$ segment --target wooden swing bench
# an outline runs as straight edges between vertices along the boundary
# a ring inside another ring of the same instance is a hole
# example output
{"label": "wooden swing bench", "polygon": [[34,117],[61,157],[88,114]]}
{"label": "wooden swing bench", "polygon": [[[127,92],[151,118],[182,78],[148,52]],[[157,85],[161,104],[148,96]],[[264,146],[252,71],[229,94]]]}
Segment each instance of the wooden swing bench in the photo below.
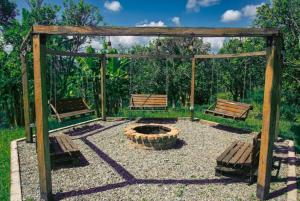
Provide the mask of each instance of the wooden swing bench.
{"label": "wooden swing bench", "polygon": [[62,162],[66,162],[71,161],[78,158],[81,154],[77,146],[72,140],[70,137],[64,134],[57,134],[59,135],[55,135],[49,136],[50,153],[50,157],[53,162],[57,163]]}
{"label": "wooden swing bench", "polygon": [[167,110],[167,105],[168,101],[167,99],[167,95],[149,94],[131,94],[130,104],[129,108],[132,109],[137,109],[148,110],[153,109],[151,110],[158,109],[162,109]]}
{"label": "wooden swing bench", "polygon": [[258,167],[259,158],[260,144],[261,132],[253,138],[253,143],[248,143],[236,140],[220,155],[216,158],[217,165],[215,169],[216,176],[223,175],[227,176],[231,175],[235,175],[236,176],[246,178],[247,182],[253,183],[254,177]]}
{"label": "wooden swing bench", "polygon": [[78,116],[94,113],[94,110],[91,110],[83,99],[84,98],[78,97],[80,98],[68,98],[59,100],[55,102],[56,101],[51,100],[50,103],[49,103],[53,113],[52,114],[51,116],[58,119],[59,123],[60,122],[65,118]]}
{"label": "wooden swing bench", "polygon": [[[238,102],[226,100],[224,99],[217,99],[216,103],[208,108],[205,112],[205,113],[209,113],[214,115],[221,116],[229,118],[231,118],[239,120],[244,120],[247,118],[249,111],[253,109],[253,105]],[[214,105],[214,110],[211,110],[211,109]]]}

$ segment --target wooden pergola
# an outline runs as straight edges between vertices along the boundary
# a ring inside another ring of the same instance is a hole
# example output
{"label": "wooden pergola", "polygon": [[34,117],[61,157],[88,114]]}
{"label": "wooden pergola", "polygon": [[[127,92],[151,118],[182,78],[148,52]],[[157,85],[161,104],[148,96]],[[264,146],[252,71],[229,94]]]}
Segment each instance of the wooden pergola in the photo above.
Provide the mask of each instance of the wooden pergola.
{"label": "wooden pergola", "polygon": [[24,109],[25,129],[27,142],[32,142],[32,135],[30,131],[30,121],[28,83],[27,70],[25,56],[25,49],[32,36],[33,48],[34,82],[37,149],[40,188],[42,200],[52,200],[52,191],[51,170],[50,166],[48,118],[46,79],[46,54],[69,56],[94,57],[101,59],[101,104],[102,120],[106,120],[105,103],[105,88],[106,58],[118,58],[122,57],[133,58],[148,58],[158,56],[156,55],[107,54],[63,52],[47,49],[46,44],[46,39],[48,35],[89,36],[157,36],[180,37],[262,37],[266,38],[267,46],[265,51],[236,54],[198,55],[189,56],[169,55],[160,55],[161,57],[170,58],[184,58],[191,59],[191,66],[192,70],[190,100],[191,120],[194,120],[194,102],[195,84],[196,60],[219,58],[227,58],[257,56],[266,56],[267,62],[266,61],[262,127],[262,133],[258,173],[257,188],[257,197],[261,200],[267,199],[269,194],[272,165],[274,138],[278,135],[279,129],[280,84],[281,79],[282,59],[281,51],[282,49],[282,37],[278,29],[244,28],[199,28],[143,27],[85,27],[63,26],[42,26],[38,25],[32,27],[31,31],[25,38],[21,46],[21,51],[23,94]]}

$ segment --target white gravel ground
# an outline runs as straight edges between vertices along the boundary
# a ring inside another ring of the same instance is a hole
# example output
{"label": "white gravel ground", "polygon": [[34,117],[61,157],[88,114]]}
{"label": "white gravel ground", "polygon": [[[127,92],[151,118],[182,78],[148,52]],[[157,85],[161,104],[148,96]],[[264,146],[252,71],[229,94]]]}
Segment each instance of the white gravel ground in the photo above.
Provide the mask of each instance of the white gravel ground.
{"label": "white gravel ground", "polygon": [[[95,122],[105,127],[87,133],[83,133],[72,137],[89,164],[81,167],[64,167],[56,168],[52,171],[53,193],[56,200],[110,200],[127,201],[131,200],[144,201],[178,201],[185,200],[189,201],[220,200],[255,200],[256,184],[251,185],[224,177],[216,177],[214,169],[216,165],[216,158],[223,151],[236,139],[251,142],[253,135],[249,134],[237,134],[221,130],[194,122],[179,120],[174,126],[181,130],[179,138],[185,142],[183,146],[176,149],[157,151],[136,149],[129,145],[123,133],[125,126],[133,122]],[[37,164],[35,148],[35,144],[27,144],[21,141],[18,145],[20,164],[23,200],[30,199],[39,200],[39,194]],[[277,196],[270,200],[285,200],[284,189],[286,185],[286,164],[282,163],[278,181],[271,183],[271,195]],[[285,150],[283,146],[283,153],[280,157],[285,157]]]}

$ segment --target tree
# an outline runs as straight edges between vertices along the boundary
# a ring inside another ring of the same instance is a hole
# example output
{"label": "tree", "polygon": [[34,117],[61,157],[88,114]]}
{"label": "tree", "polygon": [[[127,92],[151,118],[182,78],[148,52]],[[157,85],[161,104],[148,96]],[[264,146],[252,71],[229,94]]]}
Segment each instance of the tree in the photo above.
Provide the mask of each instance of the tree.
{"label": "tree", "polygon": [[13,20],[17,14],[16,5],[15,3],[11,2],[8,0],[1,0],[0,9],[0,27],[6,25],[12,21],[10,20]]}
{"label": "tree", "polygon": [[284,51],[285,49],[284,58],[283,79],[282,82],[282,102],[285,109],[282,114],[290,119],[295,120],[296,113],[300,111],[300,97],[299,93],[300,89],[300,69],[299,71],[300,65],[300,0],[273,0],[272,3],[268,3],[258,8],[257,12],[257,16],[255,20],[255,25],[261,27],[266,28],[270,28],[279,27],[283,35],[284,43]]}

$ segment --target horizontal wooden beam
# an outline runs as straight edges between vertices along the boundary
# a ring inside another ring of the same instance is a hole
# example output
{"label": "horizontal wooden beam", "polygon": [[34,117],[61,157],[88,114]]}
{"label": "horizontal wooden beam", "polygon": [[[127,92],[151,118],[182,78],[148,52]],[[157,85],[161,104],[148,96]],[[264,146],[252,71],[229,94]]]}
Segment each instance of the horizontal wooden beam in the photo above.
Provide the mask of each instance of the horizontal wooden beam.
{"label": "horizontal wooden beam", "polygon": [[266,51],[260,51],[258,52],[250,52],[246,53],[230,54],[218,54],[202,55],[195,55],[195,58],[198,59],[215,59],[232,58],[246,57],[261,56],[266,56]]}
{"label": "horizontal wooden beam", "polygon": [[93,53],[76,52],[59,51],[58,50],[46,49],[46,54],[61,56],[67,56],[84,57],[92,57],[101,58],[105,56],[105,54]]}
{"label": "horizontal wooden beam", "polygon": [[[103,57],[110,58],[155,58],[176,59],[192,59],[193,57],[192,55],[190,56],[163,54],[158,53],[156,54],[102,54],[98,53],[70,52],[59,51],[57,50],[46,49],[46,53],[52,55],[65,56],[86,57],[90,57],[103,58]],[[194,58],[199,59],[215,59],[230,58],[247,57],[260,56],[264,56],[266,55],[266,51],[261,51],[259,52],[240,53],[236,54],[219,54],[199,55],[194,55]]]}
{"label": "horizontal wooden beam", "polygon": [[179,55],[161,54],[160,53],[154,54],[104,54],[96,53],[72,52],[67,52],[54,50],[50,49],[46,49],[46,53],[51,55],[64,56],[86,57],[90,57],[103,58],[103,57],[110,58],[166,58],[164,59],[171,58],[186,59],[190,59],[193,57],[191,56],[183,56]]}
{"label": "horizontal wooden beam", "polygon": [[173,59],[190,59],[193,57],[191,56],[176,55],[164,54],[158,53],[156,54],[106,54],[105,56],[108,58],[156,58]]}
{"label": "horizontal wooden beam", "polygon": [[99,27],[91,27],[83,26],[79,27],[71,26],[52,26],[35,25],[33,28],[33,34],[41,34],[64,35],[76,35],[99,36],[159,36],[182,37],[260,37],[275,36],[279,34],[279,29],[245,28],[203,28],[181,27],[109,27],[105,26]]}

